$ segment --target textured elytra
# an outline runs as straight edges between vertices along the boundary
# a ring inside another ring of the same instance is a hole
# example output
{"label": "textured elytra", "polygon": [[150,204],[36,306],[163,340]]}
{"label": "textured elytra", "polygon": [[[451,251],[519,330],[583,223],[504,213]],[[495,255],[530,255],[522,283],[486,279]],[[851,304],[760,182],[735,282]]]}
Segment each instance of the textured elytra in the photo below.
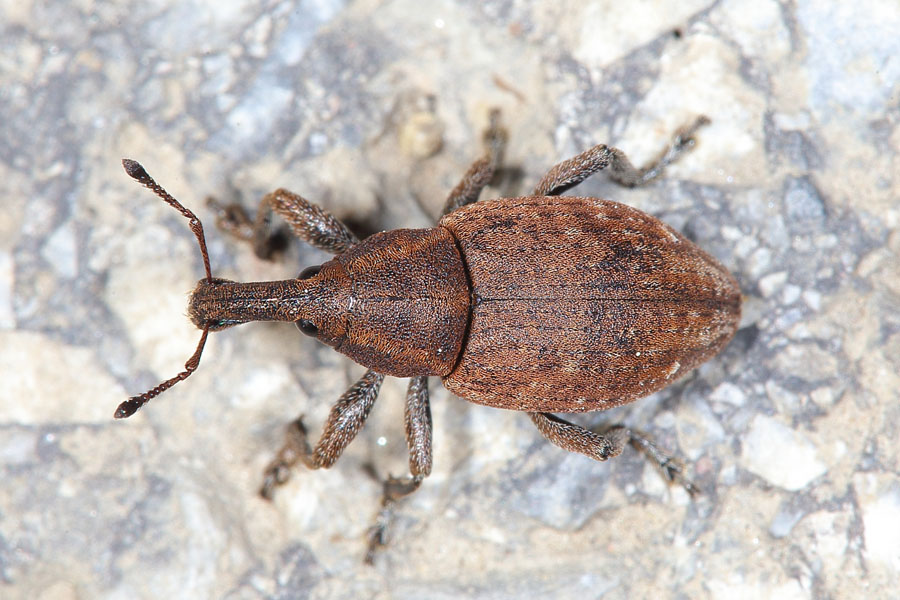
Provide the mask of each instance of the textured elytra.
{"label": "textured elytra", "polygon": [[451,231],[460,247],[470,280],[472,303],[467,341],[456,369],[442,380],[450,391],[472,402],[516,410],[562,412],[602,410],[656,392],[718,352],[734,336],[740,317],[740,295],[737,283],[722,265],[679,233],[652,216],[622,204],[591,198],[561,197],[523,197],[474,203],[442,218],[441,225]]}

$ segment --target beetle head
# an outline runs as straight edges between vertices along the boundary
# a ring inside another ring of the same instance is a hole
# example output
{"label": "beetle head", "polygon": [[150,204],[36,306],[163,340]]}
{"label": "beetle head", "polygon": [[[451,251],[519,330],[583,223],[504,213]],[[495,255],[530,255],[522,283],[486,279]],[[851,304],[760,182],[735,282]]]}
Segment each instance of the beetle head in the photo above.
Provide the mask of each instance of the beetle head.
{"label": "beetle head", "polygon": [[188,308],[189,317],[198,328],[214,331],[253,321],[277,321],[294,322],[302,332],[334,347],[340,344],[346,332],[351,285],[350,279],[340,262],[332,260],[319,267],[305,270],[297,279],[256,282],[238,282],[217,278],[200,280],[190,297]]}

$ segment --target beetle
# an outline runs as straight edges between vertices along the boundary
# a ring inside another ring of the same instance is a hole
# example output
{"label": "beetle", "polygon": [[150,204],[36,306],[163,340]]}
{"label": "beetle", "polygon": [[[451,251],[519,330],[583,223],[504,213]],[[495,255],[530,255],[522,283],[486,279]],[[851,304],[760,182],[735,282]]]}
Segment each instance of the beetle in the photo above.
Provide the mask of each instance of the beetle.
{"label": "beetle", "polygon": [[243,283],[212,277],[201,221],[154,181],[136,161],[122,160],[127,173],[188,218],[201,250],[206,273],[189,298],[189,317],[204,333],[184,372],[119,405],[114,417],[124,418],[197,369],[208,333],[251,321],[287,321],[367,368],[366,373],[334,404],[319,442],[311,448],[301,418],[291,425],[287,442],[267,469],[261,493],[268,498],[289,476],[291,466],[300,461],[310,468],[330,468],[364,425],[385,375],[410,378],[405,411],[410,476],[385,482],[385,504],[415,490],[432,469],[432,426],[426,378],[438,375],[449,391],[471,402],[527,413],[543,436],[560,447],[602,461],[619,454],[628,441],[648,452],[670,479],[678,479],[692,492],[694,487],[681,475],[680,467],[639,434],[621,426],[599,434],[553,415],[604,410],[648,395],[668,385],[720,351],[734,335],[740,319],[741,298],[737,282],[723,265],[672,228],[638,209],[603,199],[560,195],[594,173],[608,168],[614,182],[631,188],[657,179],[665,167],[695,143],[694,132],[708,121],[703,117],[679,131],[660,157],[642,169],[634,168],[622,150],[600,144],[551,168],[529,196],[475,202],[497,169],[506,137],[495,115],[485,136],[486,156],[474,163],[448,197],[437,227],[383,231],[361,241],[340,221],[320,207],[282,188],[264,197],[254,222],[239,208],[218,206],[220,226],[253,243],[259,255],[264,255],[269,212],[280,214],[298,237],[336,256],[322,265],[304,269],[296,279]]}

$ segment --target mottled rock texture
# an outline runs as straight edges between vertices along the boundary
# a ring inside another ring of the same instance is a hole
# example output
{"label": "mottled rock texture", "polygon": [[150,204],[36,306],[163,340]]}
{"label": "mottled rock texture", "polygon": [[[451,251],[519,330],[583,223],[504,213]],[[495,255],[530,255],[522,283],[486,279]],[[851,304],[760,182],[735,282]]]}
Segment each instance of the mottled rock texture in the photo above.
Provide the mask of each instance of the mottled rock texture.
{"label": "mottled rock texture", "polygon": [[[900,375],[900,4],[893,0],[555,2],[374,0],[69,2],[24,0],[0,3],[0,590],[2,598],[78,599],[109,598],[558,598],[892,598],[900,575]],[[366,531],[378,510],[379,486],[363,468],[399,475],[407,469],[402,417],[405,381],[387,380],[369,423],[339,463],[327,472],[298,472],[270,504],[257,497],[263,469],[281,442],[284,425],[301,412],[317,434],[330,405],[363,370],[285,325],[248,325],[212,336],[198,373],[123,422],[111,419],[117,403],[178,372],[199,336],[185,317],[186,294],[203,274],[198,251],[183,219],[123,174],[120,158],[134,158],[206,222],[214,273],[242,280],[284,279],[325,255],[293,243],[278,262],[266,262],[215,229],[205,196],[253,206],[266,191],[287,186],[348,220],[360,235],[386,228],[432,224],[448,193],[477,155],[490,107],[499,107],[510,136],[505,173],[488,194],[524,194],[551,165],[599,142],[613,143],[639,162],[652,158],[677,128],[703,113],[711,118],[695,150],[649,187],[625,191],[597,175],[577,191],[630,204],[668,221],[733,271],[745,295],[743,327],[725,352],[673,387],[625,407],[577,418],[585,426],[619,421],[644,430],[685,461],[702,494],[694,499],[666,484],[634,450],[605,465],[564,452],[543,441],[526,416],[464,403],[432,381],[435,459],[433,475],[394,515],[389,546],[370,567],[362,564]]]}

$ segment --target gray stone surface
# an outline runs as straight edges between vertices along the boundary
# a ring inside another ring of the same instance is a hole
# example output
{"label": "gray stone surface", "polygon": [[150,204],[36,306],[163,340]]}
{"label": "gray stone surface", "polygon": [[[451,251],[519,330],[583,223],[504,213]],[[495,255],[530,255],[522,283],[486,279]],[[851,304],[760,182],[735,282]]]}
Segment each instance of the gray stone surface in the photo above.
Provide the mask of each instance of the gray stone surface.
{"label": "gray stone surface", "polygon": [[[892,598],[900,575],[900,402],[900,7],[896,0],[616,2],[409,1],[115,2],[27,0],[0,4],[0,595],[4,598],[779,598]],[[286,325],[249,325],[212,336],[198,373],[126,421],[112,421],[117,403],[178,372],[199,336],[184,317],[186,294],[203,274],[196,247],[183,219],[129,179],[118,164],[123,155],[141,160],[158,180],[206,221],[215,273],[251,281],[291,276],[324,256],[296,243],[278,263],[263,262],[216,230],[202,198],[211,195],[252,206],[264,192],[283,185],[319,202],[365,231],[432,223],[447,193],[479,151],[480,133],[492,106],[500,107],[511,138],[506,164],[519,170],[489,193],[523,193],[554,163],[600,141],[619,145],[639,162],[653,156],[676,128],[700,113],[712,118],[696,149],[645,190],[621,190],[598,175],[579,189],[653,212],[694,239],[734,271],[746,296],[743,329],[724,353],[672,388],[620,409],[579,419],[587,425],[621,421],[651,432],[662,446],[685,458],[702,494],[694,500],[668,485],[633,450],[604,465],[545,444],[525,416],[466,404],[432,382],[436,468],[424,487],[395,512],[390,545],[371,568],[362,564],[365,533],[377,510],[379,486],[362,472],[368,461],[381,473],[405,471],[401,380],[388,380],[369,423],[335,469],[300,473],[268,504],[256,496],[262,470],[281,440],[284,424],[302,411],[317,431],[331,404],[362,370]]]}

